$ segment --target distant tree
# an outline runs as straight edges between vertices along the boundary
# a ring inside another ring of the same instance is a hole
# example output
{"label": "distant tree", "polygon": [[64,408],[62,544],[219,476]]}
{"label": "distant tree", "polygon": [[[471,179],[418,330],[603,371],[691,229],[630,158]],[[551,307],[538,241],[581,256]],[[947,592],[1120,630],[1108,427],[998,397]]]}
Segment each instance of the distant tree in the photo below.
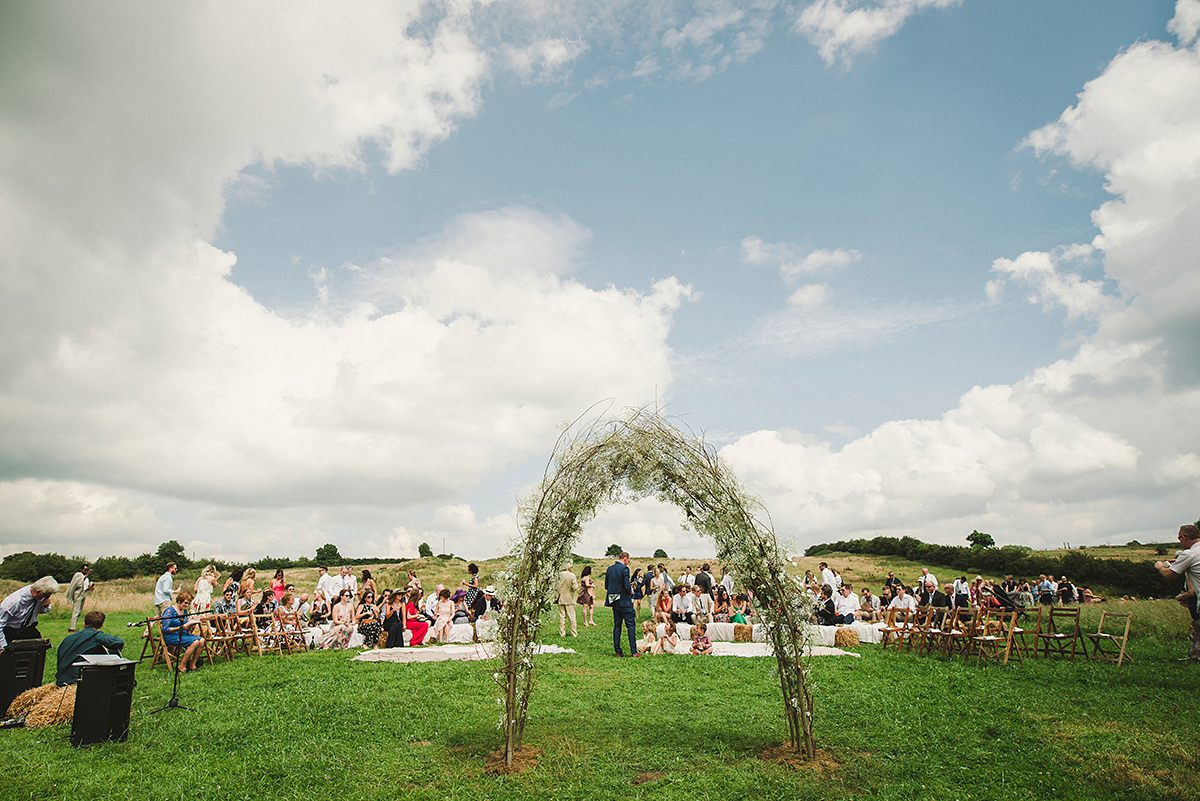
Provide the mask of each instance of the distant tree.
{"label": "distant tree", "polygon": [[343,561],[343,557],[341,556],[337,547],[331,543],[326,543],[317,549],[315,557],[315,561],[321,565],[326,566],[335,565]]}
{"label": "distant tree", "polygon": [[972,548],[991,548],[995,546],[995,542],[991,535],[975,530],[965,538],[971,543]]}
{"label": "distant tree", "polygon": [[419,546],[418,552],[420,558],[433,558],[433,552],[431,547],[427,542],[422,542]]}
{"label": "distant tree", "polygon": [[613,543],[608,547],[605,553],[606,556],[611,557],[619,557],[623,550],[621,545]]}
{"label": "distant tree", "polygon": [[1140,547],[1141,543],[1137,540],[1131,540],[1126,543],[1126,547]]}
{"label": "distant tree", "polygon": [[653,558],[658,559],[670,559],[667,553],[663,548],[659,548],[654,551]]}
{"label": "distant tree", "polygon": [[158,563],[157,572],[165,571],[167,563],[173,562],[181,569],[185,569],[191,566],[191,562],[187,557],[183,547],[177,540],[169,540],[160,544],[155,555]]}

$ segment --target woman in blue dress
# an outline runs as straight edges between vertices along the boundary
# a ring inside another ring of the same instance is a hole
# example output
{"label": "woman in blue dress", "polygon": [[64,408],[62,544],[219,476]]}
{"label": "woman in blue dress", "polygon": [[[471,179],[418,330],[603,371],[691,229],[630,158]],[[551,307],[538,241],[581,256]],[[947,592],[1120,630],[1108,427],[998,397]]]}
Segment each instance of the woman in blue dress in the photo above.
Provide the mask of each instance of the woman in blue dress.
{"label": "woman in blue dress", "polygon": [[163,613],[161,623],[164,642],[170,648],[184,649],[182,655],[177,656],[179,672],[188,672],[196,669],[200,653],[204,646],[204,639],[189,630],[200,626],[200,620],[188,622],[188,608],[194,597],[191,592],[184,590],[178,594],[174,605],[168,607]]}

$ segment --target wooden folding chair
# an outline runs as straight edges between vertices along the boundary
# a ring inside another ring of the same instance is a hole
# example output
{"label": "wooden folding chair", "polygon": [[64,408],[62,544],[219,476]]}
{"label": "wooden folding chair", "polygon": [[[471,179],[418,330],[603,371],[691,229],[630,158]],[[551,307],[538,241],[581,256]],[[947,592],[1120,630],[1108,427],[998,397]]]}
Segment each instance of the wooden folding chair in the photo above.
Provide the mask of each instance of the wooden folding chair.
{"label": "wooden folding chair", "polygon": [[1053,654],[1057,656],[1067,656],[1069,647],[1069,658],[1074,660],[1080,638],[1079,613],[1079,606],[1063,607],[1041,606],[1039,610],[1038,624],[1034,636],[1034,655],[1040,654],[1046,659]]}
{"label": "wooden folding chair", "polygon": [[970,638],[975,635],[979,621],[982,619],[982,612],[969,607],[957,608],[952,627],[947,630],[943,636],[942,656],[953,656],[957,654],[963,654],[964,658],[969,655],[971,643]]}
{"label": "wooden folding chair", "polygon": [[980,664],[984,658],[993,659],[1003,664],[1007,664],[1011,654],[1015,653],[1018,661],[1022,661],[1021,651],[1014,647],[1014,633],[1018,614],[1016,610],[992,610],[986,616],[980,629],[971,639],[972,648],[976,653],[976,665]]}
{"label": "wooden folding chair", "polygon": [[147,619],[144,623],[145,627],[145,633],[143,639],[143,647],[139,662],[144,661],[149,651],[151,656],[151,668],[163,661],[162,650],[162,638],[157,630],[161,626],[160,622]]}
{"label": "wooden folding chair", "polygon": [[309,651],[305,633],[305,629],[298,612],[283,610],[278,613],[283,646],[291,653],[298,651]]}
{"label": "wooden folding chair", "polygon": [[921,654],[926,656],[932,650],[942,651],[944,645],[944,641],[950,631],[955,627],[958,615],[958,609],[940,608],[935,610],[935,613],[925,633],[922,645]]}
{"label": "wooden folding chair", "polygon": [[284,651],[286,638],[278,617],[273,612],[265,614],[254,614],[256,642],[260,657],[264,651],[274,651],[282,656]]}
{"label": "wooden folding chair", "polygon": [[[1126,653],[1126,648],[1131,621],[1132,613],[1115,613],[1107,611],[1102,611],[1096,633],[1089,632],[1084,635],[1092,642],[1093,651],[1090,658],[1094,660],[1115,662],[1119,667],[1124,661],[1133,661],[1132,657]],[[1109,633],[1105,631],[1105,624],[1107,620],[1115,621],[1120,634]],[[1123,629],[1119,626],[1122,619],[1124,623]]]}
{"label": "wooden folding chair", "polygon": [[882,634],[881,643],[882,647],[885,651],[890,645],[895,645],[898,651],[907,633],[910,614],[909,610],[904,609],[888,608],[884,626],[881,630]]}
{"label": "wooden folding chair", "polygon": [[910,624],[903,641],[899,644],[898,649],[904,651],[916,650],[921,653],[928,636],[928,632],[932,621],[935,610],[931,607],[920,607],[910,618]]}

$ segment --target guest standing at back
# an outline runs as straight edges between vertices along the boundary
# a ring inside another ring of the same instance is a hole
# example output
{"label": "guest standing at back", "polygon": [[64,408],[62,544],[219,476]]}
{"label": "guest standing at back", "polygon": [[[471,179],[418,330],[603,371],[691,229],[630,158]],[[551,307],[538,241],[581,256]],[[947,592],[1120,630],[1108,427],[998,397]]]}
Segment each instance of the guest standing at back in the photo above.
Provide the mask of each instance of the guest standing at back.
{"label": "guest standing at back", "polygon": [[612,608],[614,617],[613,632],[614,654],[619,657],[624,656],[621,646],[621,628],[623,624],[627,630],[631,656],[638,656],[636,644],[636,620],[632,598],[630,571],[628,567],[630,557],[628,553],[623,551],[616,562],[607,569],[605,576],[606,605]]}

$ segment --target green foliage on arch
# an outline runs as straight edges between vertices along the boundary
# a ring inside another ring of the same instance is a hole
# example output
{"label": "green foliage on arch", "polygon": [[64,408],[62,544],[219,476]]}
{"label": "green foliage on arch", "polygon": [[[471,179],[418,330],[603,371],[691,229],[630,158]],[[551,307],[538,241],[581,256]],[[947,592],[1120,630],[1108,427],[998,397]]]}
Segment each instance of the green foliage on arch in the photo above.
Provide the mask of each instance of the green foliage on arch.
{"label": "green foliage on arch", "polygon": [[503,688],[506,761],[511,765],[514,750],[521,745],[530,697],[534,686],[533,669],[542,614],[554,603],[556,574],[572,560],[571,550],[586,523],[602,506],[653,497],[681,508],[690,527],[715,541],[717,557],[752,591],[763,614],[776,661],[791,745],[810,758],[816,750],[812,730],[812,704],[803,657],[812,605],[798,578],[788,571],[788,558],[780,547],[760,504],[748,495],[711,446],[648,411],[633,410],[618,418],[572,427],[559,438],[541,484],[518,507],[522,536],[509,551],[509,569],[498,576],[506,602],[499,616],[498,646],[503,665],[496,678]]}

